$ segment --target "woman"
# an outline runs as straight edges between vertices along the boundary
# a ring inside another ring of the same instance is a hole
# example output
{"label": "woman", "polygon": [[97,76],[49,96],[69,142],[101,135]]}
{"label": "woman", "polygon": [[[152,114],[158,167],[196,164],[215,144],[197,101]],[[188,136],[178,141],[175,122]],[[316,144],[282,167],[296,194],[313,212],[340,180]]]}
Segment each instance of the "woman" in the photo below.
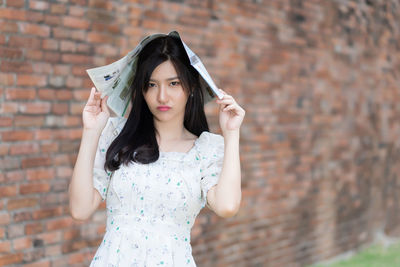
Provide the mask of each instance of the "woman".
{"label": "woman", "polygon": [[172,36],[162,36],[151,41],[142,49],[138,57],[136,74],[132,84],[132,110],[128,118],[111,117],[106,104],[107,96],[102,99],[93,87],[83,113],[83,131],[81,144],[69,189],[71,215],[76,219],[84,220],[90,217],[97,208],[101,201],[107,200],[107,222],[105,235],[92,261],[91,266],[195,266],[190,243],[190,231],[199,212],[206,205],[218,215],[222,217],[231,217],[237,213],[241,199],[241,174],[239,156],[239,131],[245,112],[232,97],[221,90],[224,97],[215,101],[220,105],[219,121],[223,136],[210,133],[204,111],[204,96],[200,86],[199,74],[191,65],[180,39]]}

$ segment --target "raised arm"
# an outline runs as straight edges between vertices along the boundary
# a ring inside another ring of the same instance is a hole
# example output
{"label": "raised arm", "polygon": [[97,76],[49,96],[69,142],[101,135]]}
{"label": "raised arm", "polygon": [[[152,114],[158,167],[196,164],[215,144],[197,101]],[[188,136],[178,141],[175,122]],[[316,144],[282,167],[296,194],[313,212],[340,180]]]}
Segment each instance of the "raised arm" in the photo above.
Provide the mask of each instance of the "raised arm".
{"label": "raised arm", "polygon": [[239,150],[239,143],[240,127],[244,117],[245,113],[244,109],[239,106],[231,96],[220,90],[224,95],[223,99],[215,101],[220,105],[219,114],[219,119],[220,125],[224,138],[224,157],[223,164],[218,183],[209,190],[207,194],[208,203],[212,210],[218,215],[222,217],[232,217],[238,212],[241,200],[241,172]]}
{"label": "raised arm", "polygon": [[101,201],[101,197],[98,191],[93,187],[93,170],[96,151],[101,133],[105,126],[110,115],[106,102],[107,98],[108,97],[100,98],[100,93],[96,92],[94,88],[92,88],[88,101],[85,106],[82,114],[83,122],[83,129],[81,142],[76,162],[74,168],[71,181],[69,185],[69,204],[70,212],[73,218],[79,220],[85,220],[90,217],[97,208]]}

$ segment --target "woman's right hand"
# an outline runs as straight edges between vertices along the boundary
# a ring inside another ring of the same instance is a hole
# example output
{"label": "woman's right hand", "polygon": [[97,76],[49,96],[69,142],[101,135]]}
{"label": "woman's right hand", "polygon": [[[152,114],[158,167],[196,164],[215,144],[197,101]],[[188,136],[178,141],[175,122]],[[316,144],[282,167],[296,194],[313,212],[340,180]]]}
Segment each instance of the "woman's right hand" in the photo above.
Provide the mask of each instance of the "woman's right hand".
{"label": "woman's right hand", "polygon": [[101,132],[104,128],[110,115],[110,113],[106,102],[109,96],[105,96],[102,100],[101,97],[101,93],[96,91],[95,87],[92,87],[89,98],[83,110],[82,118],[83,120],[83,124],[84,130],[92,130]]}

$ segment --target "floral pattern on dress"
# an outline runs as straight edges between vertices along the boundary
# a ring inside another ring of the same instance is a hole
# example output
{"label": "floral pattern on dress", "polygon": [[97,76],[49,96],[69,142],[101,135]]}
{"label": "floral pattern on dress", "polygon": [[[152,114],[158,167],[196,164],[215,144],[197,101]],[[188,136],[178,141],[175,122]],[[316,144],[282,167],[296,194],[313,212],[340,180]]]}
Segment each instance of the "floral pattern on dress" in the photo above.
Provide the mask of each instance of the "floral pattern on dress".
{"label": "floral pattern on dress", "polygon": [[107,215],[106,232],[100,245],[96,252],[90,265],[91,267],[138,266],[142,267],[163,266],[173,267],[190,266],[196,266],[192,253],[192,248],[190,242],[191,229],[200,210],[207,205],[207,193],[211,187],[217,184],[222,167],[224,152],[224,140],[222,136],[205,131],[195,140],[194,145],[188,152],[161,152],[158,160],[149,164],[142,164],[134,162],[122,166],[113,173],[104,170],[105,155],[109,146],[122,130],[126,122],[126,118],[112,117],[108,121],[101,135],[96,153],[93,174],[93,185],[106,203]]}

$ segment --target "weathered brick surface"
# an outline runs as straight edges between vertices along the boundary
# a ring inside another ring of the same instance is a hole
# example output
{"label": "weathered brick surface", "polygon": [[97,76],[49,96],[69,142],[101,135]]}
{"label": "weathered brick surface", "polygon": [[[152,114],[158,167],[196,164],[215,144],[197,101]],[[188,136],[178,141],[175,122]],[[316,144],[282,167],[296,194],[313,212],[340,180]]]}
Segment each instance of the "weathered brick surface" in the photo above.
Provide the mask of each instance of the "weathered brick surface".
{"label": "weathered brick surface", "polygon": [[[193,254],[199,266],[302,266],[329,258],[372,242],[377,231],[396,236],[400,236],[400,115],[400,60],[400,5],[396,0],[378,1],[357,0],[309,1],[298,0],[260,1],[202,1],[198,0],[142,1],[73,0],[69,1],[0,0],[0,262],[0,266],[87,266],[105,231],[104,202],[89,222],[74,222],[68,214],[67,186],[79,146],[81,131],[81,113],[92,85],[85,69],[109,63],[123,56],[147,34],[177,29],[193,50],[199,54],[218,85],[234,95],[236,99],[247,111],[241,134],[242,190],[242,206],[238,215],[229,219],[221,219],[204,209],[198,218],[192,233]],[[208,104],[206,110],[212,130],[219,132],[216,105]]]}

